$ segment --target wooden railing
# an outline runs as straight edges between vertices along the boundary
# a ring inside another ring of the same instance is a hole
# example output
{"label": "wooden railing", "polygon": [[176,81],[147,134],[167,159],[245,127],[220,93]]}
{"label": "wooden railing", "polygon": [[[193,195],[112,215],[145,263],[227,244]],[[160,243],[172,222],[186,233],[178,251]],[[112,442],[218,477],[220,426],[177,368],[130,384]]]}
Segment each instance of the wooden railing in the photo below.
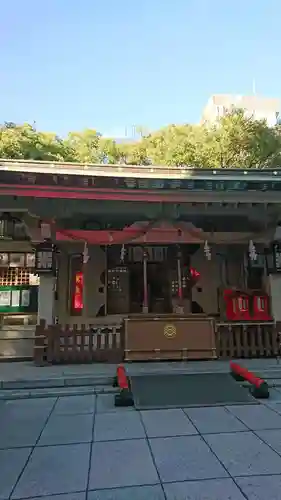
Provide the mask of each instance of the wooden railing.
{"label": "wooden railing", "polygon": [[[67,363],[105,362],[118,363],[124,359],[124,332],[123,323],[76,327],[78,325],[69,326],[53,325],[47,326],[43,320],[36,328],[34,346],[34,361],[36,365],[41,366],[46,364]],[[281,333],[281,324],[276,326],[274,322],[256,323],[238,323],[217,322],[216,327],[216,345],[217,357],[221,359],[276,357],[280,355],[280,348],[279,329]]]}
{"label": "wooden railing", "polygon": [[94,325],[91,327],[86,327],[82,324],[78,329],[77,325],[63,325],[46,325],[45,321],[41,320],[40,324],[36,328],[34,347],[34,363],[39,366],[47,364],[68,363],[105,362],[117,363],[123,361],[124,351],[124,336],[122,324],[100,325]]}
{"label": "wooden railing", "polygon": [[237,358],[275,357],[279,355],[279,345],[277,328],[274,322],[256,323],[247,322],[243,323],[232,323],[222,322],[216,324],[216,338],[217,356],[222,359]]}

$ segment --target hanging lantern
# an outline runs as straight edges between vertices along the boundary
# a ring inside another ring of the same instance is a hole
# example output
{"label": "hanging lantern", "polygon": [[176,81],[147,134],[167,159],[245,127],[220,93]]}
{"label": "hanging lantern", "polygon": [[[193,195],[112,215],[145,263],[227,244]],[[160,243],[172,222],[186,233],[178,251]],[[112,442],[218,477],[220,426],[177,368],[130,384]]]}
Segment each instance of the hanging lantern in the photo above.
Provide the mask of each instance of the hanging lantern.
{"label": "hanging lantern", "polygon": [[211,260],[211,252],[210,248],[208,244],[208,243],[207,239],[204,244],[204,251],[205,257],[208,259],[206,260]]}
{"label": "hanging lantern", "polygon": [[15,239],[15,227],[17,220],[8,213],[2,213],[2,214],[0,218],[0,239],[4,240],[7,239]]}
{"label": "hanging lantern", "polygon": [[257,259],[257,255],[256,248],[253,241],[251,240],[250,239],[249,246],[249,257],[251,261],[256,261]]}
{"label": "hanging lantern", "polygon": [[87,242],[84,243],[83,258],[83,264],[87,264],[89,260],[89,255]]}
{"label": "hanging lantern", "polygon": [[196,281],[200,278],[200,274],[195,268],[191,267],[190,267],[188,271],[188,273],[191,279],[195,281]]}
{"label": "hanging lantern", "polygon": [[51,227],[49,223],[42,222],[40,223],[41,235],[42,239],[46,240],[51,239]]}
{"label": "hanging lantern", "polygon": [[124,243],[121,248],[120,257],[121,264],[122,262],[123,264],[125,259],[126,253],[126,251]]}

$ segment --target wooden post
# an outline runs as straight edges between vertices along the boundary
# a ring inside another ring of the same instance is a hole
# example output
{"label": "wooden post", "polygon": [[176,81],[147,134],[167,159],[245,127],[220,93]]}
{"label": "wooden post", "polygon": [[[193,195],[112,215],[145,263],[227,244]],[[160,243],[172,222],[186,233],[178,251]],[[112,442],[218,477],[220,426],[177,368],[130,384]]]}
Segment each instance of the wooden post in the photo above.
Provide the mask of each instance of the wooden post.
{"label": "wooden post", "polygon": [[34,353],[33,357],[35,365],[38,366],[43,366],[46,364],[45,353],[45,348],[46,348],[45,344],[46,334],[45,336],[46,321],[43,319],[41,319],[39,324],[37,325],[36,325],[34,341]]}
{"label": "wooden post", "polygon": [[179,248],[177,255],[177,271],[178,289],[178,296],[180,304],[182,303],[183,295],[182,282],[182,278],[181,259],[181,252]]}
{"label": "wooden post", "polygon": [[89,254],[87,242],[85,241],[84,245],[83,256],[82,270],[83,290],[83,301],[82,316],[83,320],[86,318],[87,314],[87,279],[86,279],[88,264],[89,258]]}
{"label": "wooden post", "polygon": [[148,312],[148,293],[147,274],[147,263],[148,257],[147,252],[144,248],[143,257],[143,284],[144,288],[143,297],[143,308],[142,312],[145,314],[149,313]]}
{"label": "wooden post", "polygon": [[178,291],[178,304],[177,311],[179,314],[183,314],[184,310],[183,303],[183,297],[182,278],[182,274],[181,259],[182,255],[181,252],[180,247],[178,247],[177,258],[177,271]]}
{"label": "wooden post", "polygon": [[108,306],[108,246],[105,246],[105,273],[104,288],[105,304],[104,315],[107,316]]}

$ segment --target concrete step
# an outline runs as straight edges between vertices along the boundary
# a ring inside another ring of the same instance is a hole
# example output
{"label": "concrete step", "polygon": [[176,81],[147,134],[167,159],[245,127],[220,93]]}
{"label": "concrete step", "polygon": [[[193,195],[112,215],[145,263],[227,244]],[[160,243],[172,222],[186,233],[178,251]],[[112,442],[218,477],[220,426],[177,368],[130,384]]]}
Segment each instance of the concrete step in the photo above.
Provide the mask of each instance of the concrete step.
{"label": "concrete step", "polygon": [[104,386],[100,385],[98,386],[80,386],[66,387],[40,388],[28,390],[26,389],[12,390],[14,389],[8,389],[0,391],[0,401],[6,400],[31,399],[37,398],[58,397],[81,395],[104,394],[114,394],[118,392],[118,389],[107,385]]}
{"label": "concrete step", "polygon": [[95,375],[91,376],[87,374],[88,375],[75,376],[77,375],[69,376],[64,376],[47,378],[27,379],[8,380],[4,380],[0,382],[0,390],[24,390],[46,388],[80,387],[93,386],[112,386],[113,381],[113,377],[107,376],[103,376]]}
{"label": "concrete step", "polygon": [[[277,388],[281,387],[281,378],[277,379],[262,377],[267,383],[270,388]],[[246,387],[250,387],[248,386],[252,385],[245,381],[246,382],[242,382],[242,385]]]}
{"label": "concrete step", "polygon": [[[39,368],[30,363],[6,363],[0,366],[0,374],[2,371],[2,382],[0,379],[0,391],[11,391],[15,392],[20,391],[32,391],[36,389],[56,389],[84,387],[88,388],[104,386],[111,387],[116,370],[116,365],[98,365],[94,364],[90,366],[85,365],[75,366],[56,366]],[[229,373],[229,362],[190,362],[186,363],[139,363],[125,364],[128,375],[137,375],[199,373]],[[254,359],[255,363],[248,360],[241,360],[241,364],[251,370],[259,376],[267,380],[272,387],[281,385],[281,365],[275,360],[269,360],[266,364]]]}

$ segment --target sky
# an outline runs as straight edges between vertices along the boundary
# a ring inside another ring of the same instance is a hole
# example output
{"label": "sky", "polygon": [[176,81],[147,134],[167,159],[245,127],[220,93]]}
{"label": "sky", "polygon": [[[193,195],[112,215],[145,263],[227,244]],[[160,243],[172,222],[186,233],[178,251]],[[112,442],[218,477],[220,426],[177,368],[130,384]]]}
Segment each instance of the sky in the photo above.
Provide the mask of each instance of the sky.
{"label": "sky", "polygon": [[130,136],[134,126],[141,126],[150,131],[172,123],[197,123],[209,96],[216,93],[252,94],[254,79],[257,94],[281,99],[281,67],[280,63],[281,45],[281,0],[118,0],[49,0],[45,2],[36,0],[14,0],[9,3],[2,0],[0,16],[0,123],[11,121],[18,123],[35,122],[39,129],[65,135],[69,132],[92,128],[108,136]]}

